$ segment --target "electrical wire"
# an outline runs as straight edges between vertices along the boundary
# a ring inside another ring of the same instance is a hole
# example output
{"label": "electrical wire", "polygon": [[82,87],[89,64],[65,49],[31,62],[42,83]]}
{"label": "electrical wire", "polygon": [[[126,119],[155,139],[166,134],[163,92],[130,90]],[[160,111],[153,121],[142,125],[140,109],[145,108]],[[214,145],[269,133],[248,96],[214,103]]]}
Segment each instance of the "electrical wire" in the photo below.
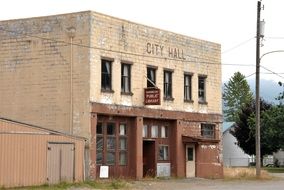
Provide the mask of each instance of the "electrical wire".
{"label": "electrical wire", "polygon": [[[124,52],[116,50],[112,50],[94,46],[90,46],[82,44],[74,43],[73,41],[72,45],[80,47],[94,49],[103,51],[107,51],[117,53],[129,55],[138,56],[143,56],[143,57],[159,59],[166,60],[171,60],[185,62],[191,63],[210,64],[220,65],[220,63],[218,62],[201,61],[191,60],[184,60],[171,58],[165,57],[157,57],[149,55],[140,54],[136,53]],[[15,31],[7,30],[0,26],[0,30],[8,33],[12,33],[28,37],[35,38],[43,40],[46,40],[58,43],[63,43],[69,45],[71,45],[71,43],[66,41],[58,40],[50,38],[37,36],[28,34],[24,34],[20,32]],[[221,65],[240,66],[249,66],[247,67],[254,66],[255,65],[237,64],[233,64],[221,63]],[[189,58],[194,59],[200,59],[200,57],[193,57],[188,56]]]}
{"label": "electrical wire", "polygon": [[266,70],[279,77],[283,79],[284,79],[284,77],[277,73],[261,65],[260,66],[260,67]]}
{"label": "electrical wire", "polygon": [[[221,65],[217,62],[197,61],[191,60],[181,60],[172,58],[158,57],[147,55],[138,54],[136,53],[124,52],[116,50],[112,50],[94,46],[90,46],[82,44],[68,42],[60,40],[53,39],[44,37],[36,36],[28,34],[24,34],[20,32],[13,31],[7,30],[0,26],[0,30],[5,32],[12,33],[13,33],[24,36],[34,38],[51,41],[54,42],[59,43],[63,43],[69,45],[73,45],[81,47],[93,49],[118,53],[136,56],[141,56],[145,57],[152,58],[167,60],[172,60],[184,62],[206,64],[212,64]],[[256,65],[250,64],[237,64],[221,63],[222,66],[240,66],[249,67],[253,67]],[[253,39],[255,38],[253,37],[227,50],[222,53],[225,53],[231,51],[236,48],[241,46],[247,43]],[[262,66],[260,66],[264,69],[284,79],[284,77],[275,72],[272,71]],[[201,59],[198,57],[191,57],[189,58],[196,59]],[[249,77],[255,74],[254,72],[253,74],[246,76]]]}
{"label": "electrical wire", "polygon": [[256,37],[253,37],[240,43],[234,46],[233,47],[221,52],[223,54],[230,52],[236,49],[236,48],[240,48],[239,47],[244,45],[251,41],[251,40],[255,38]]}

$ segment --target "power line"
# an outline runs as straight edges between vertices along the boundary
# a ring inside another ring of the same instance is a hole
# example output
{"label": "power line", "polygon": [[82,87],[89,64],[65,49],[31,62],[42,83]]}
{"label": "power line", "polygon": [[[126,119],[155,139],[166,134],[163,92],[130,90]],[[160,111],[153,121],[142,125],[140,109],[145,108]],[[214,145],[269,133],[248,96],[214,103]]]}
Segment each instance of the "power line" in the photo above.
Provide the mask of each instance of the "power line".
{"label": "power line", "polygon": [[[116,50],[111,50],[99,47],[86,45],[82,44],[66,42],[67,41],[58,40],[50,38],[37,36],[28,34],[24,34],[20,32],[13,31],[7,30],[2,27],[0,27],[0,30],[5,32],[18,34],[23,36],[40,39],[42,40],[46,40],[59,43],[63,43],[69,45],[74,45],[80,47],[94,49],[103,51],[107,51],[112,52],[124,54],[136,56],[141,56],[151,58],[167,60],[171,60],[185,62],[191,63],[210,64],[214,64],[224,66],[232,66],[249,67],[253,67],[256,65],[250,64],[235,64],[223,63],[219,64],[218,62],[198,61],[194,60],[181,60],[172,58],[162,57],[158,57],[147,55],[140,54],[136,53],[124,52]],[[254,38],[250,38],[250,39],[238,45],[239,46],[240,46],[246,42],[248,42]],[[198,57],[191,57],[189,58],[196,59],[201,59]],[[236,47],[233,48],[237,48],[237,45]]]}
{"label": "power line", "polygon": [[[136,53],[124,52],[117,50],[112,50],[104,48],[99,47],[80,44],[72,42],[73,43],[60,40],[58,40],[50,38],[37,36],[28,34],[24,34],[20,32],[15,31],[7,30],[2,27],[0,27],[0,30],[5,32],[12,33],[28,37],[35,38],[43,40],[46,40],[59,43],[63,43],[69,45],[73,44],[72,45],[80,47],[94,49],[103,51],[107,51],[117,53],[129,55],[138,56],[143,56],[143,57],[159,59],[166,60],[171,60],[185,62],[191,63],[210,64],[222,65],[229,66],[242,66],[246,67],[246,66],[250,67],[255,65],[247,64],[233,64],[223,63],[219,64],[219,62],[202,61],[190,60],[184,60],[171,58],[165,57],[157,57],[149,55],[140,54]],[[189,58],[194,59],[201,59],[200,57],[196,57],[188,56]]]}
{"label": "power line", "polygon": [[280,39],[284,39],[284,37],[265,37],[265,39],[273,39],[277,40]]}
{"label": "power line", "polygon": [[232,64],[226,63],[222,63],[222,65],[227,66],[237,66],[250,67],[255,67],[255,65],[251,64]]}
{"label": "power line", "polygon": [[149,55],[140,54],[136,53],[124,52],[117,50],[112,50],[104,48],[93,46],[86,45],[82,44],[66,42],[67,41],[58,40],[50,38],[43,37],[31,35],[29,34],[24,34],[20,32],[8,30],[5,29],[0,27],[0,30],[6,32],[10,33],[14,33],[20,35],[28,37],[35,38],[43,40],[46,40],[59,43],[63,43],[69,45],[73,44],[72,45],[80,47],[94,49],[104,51],[112,52],[116,53],[129,55],[136,56],[143,56],[143,57],[159,59],[166,60],[171,60],[183,62],[194,63],[207,64],[211,64],[220,65],[220,63],[218,62],[200,61],[196,61],[196,59],[203,59],[200,57],[196,57],[185,55],[188,57],[194,60],[188,60],[178,59],[167,57],[157,57]]}
{"label": "power line", "polygon": [[240,43],[234,46],[233,47],[221,52],[223,54],[227,53],[234,50],[235,49],[246,44],[251,41],[251,40],[255,38],[256,37],[253,37]]}
{"label": "power line", "polygon": [[281,78],[284,79],[284,77],[277,73],[265,67],[260,65],[260,67],[261,67],[266,70],[270,72],[275,75],[276,75]]}
{"label": "power line", "polygon": [[245,76],[245,78],[248,78],[256,74],[256,72],[253,73],[249,75]]}

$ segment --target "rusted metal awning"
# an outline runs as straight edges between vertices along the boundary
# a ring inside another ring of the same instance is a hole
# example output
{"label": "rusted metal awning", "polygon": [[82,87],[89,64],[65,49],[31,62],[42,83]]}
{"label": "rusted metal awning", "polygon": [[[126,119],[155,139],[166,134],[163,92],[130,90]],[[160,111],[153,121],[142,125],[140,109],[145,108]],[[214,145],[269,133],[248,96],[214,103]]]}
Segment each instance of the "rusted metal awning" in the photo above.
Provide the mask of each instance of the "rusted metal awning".
{"label": "rusted metal awning", "polygon": [[186,136],[182,136],[182,142],[185,143],[195,143],[199,144],[208,143],[219,143],[220,141],[221,140],[214,139],[202,138],[198,137]]}

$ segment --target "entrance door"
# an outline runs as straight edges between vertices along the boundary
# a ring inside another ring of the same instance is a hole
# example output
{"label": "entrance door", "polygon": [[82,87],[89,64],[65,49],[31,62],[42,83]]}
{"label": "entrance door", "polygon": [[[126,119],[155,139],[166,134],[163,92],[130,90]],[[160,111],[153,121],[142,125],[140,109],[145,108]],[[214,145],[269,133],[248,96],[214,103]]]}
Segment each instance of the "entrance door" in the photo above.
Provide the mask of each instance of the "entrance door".
{"label": "entrance door", "polygon": [[187,178],[194,177],[195,177],[195,146],[193,145],[186,145],[186,176]]}
{"label": "entrance door", "polygon": [[54,143],[48,143],[47,158],[47,170],[48,183],[51,184],[55,184],[63,181],[68,182],[72,182],[74,177],[74,144]]}
{"label": "entrance door", "polygon": [[156,161],[155,152],[155,141],[143,141],[143,174],[144,178],[146,176],[154,177],[156,173],[155,165],[156,165],[155,159]]}

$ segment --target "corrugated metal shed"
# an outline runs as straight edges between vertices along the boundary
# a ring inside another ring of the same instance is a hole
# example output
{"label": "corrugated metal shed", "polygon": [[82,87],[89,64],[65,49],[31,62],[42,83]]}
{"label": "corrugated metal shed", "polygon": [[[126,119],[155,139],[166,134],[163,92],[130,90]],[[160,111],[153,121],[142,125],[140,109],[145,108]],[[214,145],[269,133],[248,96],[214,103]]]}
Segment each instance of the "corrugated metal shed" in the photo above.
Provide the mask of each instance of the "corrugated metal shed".
{"label": "corrugated metal shed", "polygon": [[35,126],[14,121],[2,118],[0,118],[0,187],[31,186],[49,183],[50,184],[57,183],[63,181],[80,181],[84,180],[84,153],[85,139],[80,137],[73,136]]}

